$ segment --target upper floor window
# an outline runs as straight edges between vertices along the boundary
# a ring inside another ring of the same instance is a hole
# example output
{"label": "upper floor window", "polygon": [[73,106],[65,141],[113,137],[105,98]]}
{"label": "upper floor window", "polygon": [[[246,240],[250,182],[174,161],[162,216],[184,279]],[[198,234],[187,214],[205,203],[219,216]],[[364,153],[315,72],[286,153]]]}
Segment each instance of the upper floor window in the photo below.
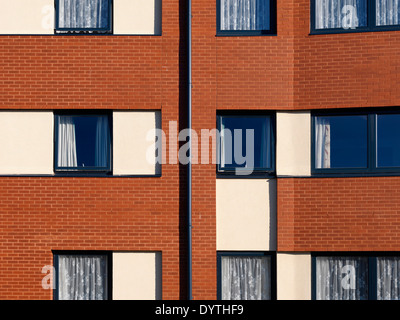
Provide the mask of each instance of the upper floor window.
{"label": "upper floor window", "polygon": [[233,114],[231,115],[220,115],[218,118],[218,128],[220,133],[218,159],[218,171],[221,173],[234,173],[240,175],[248,175],[261,172],[266,173],[272,173],[274,169],[274,135],[272,119],[272,115],[239,115]]}
{"label": "upper floor window", "polygon": [[275,0],[217,0],[217,35],[255,35],[272,34],[276,33],[275,28]]}
{"label": "upper floor window", "polygon": [[112,7],[111,0],[56,0],[56,32],[70,32],[75,33],[87,32],[106,33],[111,32],[111,11]]}
{"label": "upper floor window", "polygon": [[111,171],[111,144],[109,118],[107,114],[60,114],[56,116],[55,126],[56,142],[55,151],[56,171],[73,172],[91,172],[107,172]]}
{"label": "upper floor window", "polygon": [[329,32],[333,33],[359,31],[368,31],[389,30],[400,29],[400,3],[396,0],[311,0],[311,29],[313,33],[325,33]]}
{"label": "upper floor window", "polygon": [[400,172],[400,114],[395,112],[377,111],[379,112],[362,112],[329,114],[325,113],[315,114],[313,118],[313,173],[344,173],[348,172],[357,173],[377,173]]}

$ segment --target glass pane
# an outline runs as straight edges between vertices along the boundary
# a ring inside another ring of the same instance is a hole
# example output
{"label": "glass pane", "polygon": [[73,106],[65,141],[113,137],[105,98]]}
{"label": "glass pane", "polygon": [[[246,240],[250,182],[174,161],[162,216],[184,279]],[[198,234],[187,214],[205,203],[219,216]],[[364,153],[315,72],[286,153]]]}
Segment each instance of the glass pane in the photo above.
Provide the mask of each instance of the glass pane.
{"label": "glass pane", "polygon": [[400,257],[377,257],[377,300],[400,300]]}
{"label": "glass pane", "polygon": [[378,26],[393,25],[398,25],[400,22],[399,18],[400,14],[400,2],[397,0],[376,0],[376,25]]}
{"label": "glass pane", "polygon": [[270,0],[220,0],[220,9],[221,13],[220,18],[220,30],[270,30],[270,16],[269,12],[270,4]]}
{"label": "glass pane", "polygon": [[368,163],[368,154],[367,115],[360,115],[358,116],[325,116],[315,117],[315,168],[366,168]]}
{"label": "glass pane", "polygon": [[59,0],[58,13],[58,24],[60,28],[70,28],[85,29],[89,28],[96,29],[109,29],[110,25],[109,6],[110,5],[108,0]]}
{"label": "glass pane", "polygon": [[59,262],[58,287],[58,295],[60,300],[103,300],[107,299],[108,290],[107,289],[107,256],[99,255],[61,255],[57,257]]}
{"label": "glass pane", "polygon": [[271,129],[270,118],[266,116],[262,116],[258,117],[254,116],[241,117],[237,116],[226,117],[222,117],[221,124],[221,167],[226,169],[231,168],[262,169],[266,169],[271,168],[271,138]]}
{"label": "glass pane", "polygon": [[223,300],[267,300],[271,299],[271,261],[270,257],[253,257],[225,256],[221,258],[221,295]]}
{"label": "glass pane", "polygon": [[367,0],[315,0],[315,25],[316,29],[330,29],[335,28],[352,29],[367,26]]}
{"label": "glass pane", "polygon": [[317,300],[368,300],[368,258],[360,257],[316,257],[316,296]]}
{"label": "glass pane", "polygon": [[58,144],[57,148],[58,156],[58,167],[83,168],[100,168],[108,167],[109,159],[109,128],[107,116],[59,116],[58,127]]}
{"label": "glass pane", "polygon": [[377,167],[400,167],[400,114],[387,114],[385,115],[377,115]]}

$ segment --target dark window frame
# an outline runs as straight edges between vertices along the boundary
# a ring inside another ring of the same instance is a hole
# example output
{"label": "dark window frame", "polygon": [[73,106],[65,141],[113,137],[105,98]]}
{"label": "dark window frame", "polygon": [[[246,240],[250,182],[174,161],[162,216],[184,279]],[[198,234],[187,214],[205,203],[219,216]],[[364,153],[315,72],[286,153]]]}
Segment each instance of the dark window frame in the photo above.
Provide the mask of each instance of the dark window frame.
{"label": "dark window frame", "polygon": [[[219,138],[217,138],[217,151],[216,155],[217,161],[217,174],[221,177],[227,176],[242,177],[246,178],[247,177],[261,176],[274,177],[276,174],[276,120],[275,113],[269,112],[240,111],[233,112],[227,111],[222,111],[217,114],[217,130],[219,134]],[[236,168],[228,168],[224,169],[221,165],[221,141],[220,143],[221,135],[220,137],[221,129],[221,117],[236,117],[240,118],[257,117],[268,117],[270,120],[270,126],[271,140],[269,144],[271,155],[271,164],[270,168],[253,168],[252,172],[249,174],[236,175]]]}
{"label": "dark window frame", "polygon": [[109,34],[113,34],[113,0],[107,0],[109,4],[109,24],[107,28],[63,28],[59,27],[59,0],[55,0],[54,6],[55,10],[55,26],[54,33],[59,35],[72,34],[76,35],[77,34],[94,35]]}
{"label": "dark window frame", "polygon": [[377,300],[377,284],[376,263],[378,257],[400,257],[400,252],[394,252],[390,251],[386,252],[358,252],[360,251],[344,252],[335,251],[331,252],[313,252],[311,255],[311,296],[312,300],[316,300],[316,287],[317,283],[316,274],[316,257],[347,257],[368,258],[368,300]]}
{"label": "dark window frame", "polygon": [[[376,117],[379,115],[392,114],[396,114],[400,115],[400,109],[387,109],[355,110],[351,109],[343,110],[339,110],[335,111],[329,110],[312,111],[311,122],[311,172],[313,176],[332,175],[349,175],[372,176],[376,175],[380,176],[389,175],[396,175],[400,174],[400,167],[377,167],[376,158],[377,160],[377,152],[376,148],[377,138],[375,134],[376,132]],[[366,115],[368,119],[367,130],[367,168],[315,168],[315,117],[322,116],[349,116],[351,115]]]}
{"label": "dark window frame", "polygon": [[53,282],[54,280],[53,287],[53,300],[59,300],[59,256],[68,255],[77,255],[88,256],[99,255],[106,256],[107,260],[107,300],[112,300],[112,285],[113,281],[112,276],[113,275],[112,268],[113,263],[112,258],[112,252],[108,251],[99,251],[91,250],[85,251],[79,250],[73,251],[75,250],[55,250],[51,253],[53,253],[53,265],[54,269]]}
{"label": "dark window frame", "polygon": [[277,279],[276,252],[269,251],[265,252],[259,251],[218,251],[217,254],[217,300],[222,300],[222,286],[221,271],[222,273],[221,264],[221,258],[224,256],[247,257],[261,257],[265,256],[270,257],[271,267],[271,300],[277,300]]}
{"label": "dark window frame", "polygon": [[221,30],[220,26],[221,20],[220,16],[221,12],[220,3],[221,5],[221,0],[216,0],[216,35],[219,36],[272,36],[277,35],[277,7],[276,0],[270,0],[269,14],[270,22],[270,26],[269,30]]}
{"label": "dark window frame", "polygon": [[[101,176],[112,175],[113,151],[113,145],[112,143],[113,139],[112,134],[113,130],[112,123],[112,112],[106,111],[82,111],[62,111],[54,112],[54,160],[53,158],[54,166],[54,173],[59,176],[63,175],[70,176],[81,176],[85,175],[94,176]],[[58,161],[58,116],[67,116],[88,117],[103,116],[107,116],[108,120],[109,133],[108,150],[109,153],[106,167],[60,167],[57,165]]]}
{"label": "dark window frame", "polygon": [[376,0],[367,0],[367,26],[362,27],[358,27],[354,29],[337,28],[321,29],[316,29],[315,18],[315,0],[310,0],[310,35],[325,34],[352,33],[368,32],[387,31],[393,31],[400,30],[400,24],[396,25],[376,26]]}

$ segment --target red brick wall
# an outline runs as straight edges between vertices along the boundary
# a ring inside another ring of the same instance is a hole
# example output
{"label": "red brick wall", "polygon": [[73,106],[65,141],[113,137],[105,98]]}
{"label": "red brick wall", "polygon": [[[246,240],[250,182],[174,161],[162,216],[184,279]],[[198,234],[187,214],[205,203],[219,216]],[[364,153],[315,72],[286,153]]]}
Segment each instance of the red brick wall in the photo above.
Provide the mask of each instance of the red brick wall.
{"label": "red brick wall", "polygon": [[278,231],[278,251],[400,251],[400,177],[365,177],[360,178],[278,178]]}
{"label": "red brick wall", "polygon": [[[52,264],[52,250],[162,251],[162,291],[164,299],[186,299],[186,208],[181,204],[185,197],[185,173],[176,165],[163,165],[161,178],[71,178],[49,177],[0,177],[0,299],[52,299],[52,291],[42,289],[42,267]],[[179,113],[184,103],[181,99],[182,77],[180,55],[182,56],[179,0],[163,2],[163,36],[0,36],[0,109],[161,109],[163,127],[168,137],[168,121],[179,121]]]}
{"label": "red brick wall", "polygon": [[[261,37],[216,37],[216,0],[193,1],[193,126],[195,130],[215,128],[215,115],[218,109],[302,109],[399,105],[400,95],[398,89],[400,48],[400,32],[363,33],[309,36],[309,0],[277,1],[278,35]],[[162,178],[104,178],[0,177],[0,299],[13,298],[51,299],[51,292],[41,289],[41,268],[52,262],[52,249],[110,250],[158,250],[163,252],[163,299],[186,298],[186,168],[176,165],[164,165]],[[118,109],[161,109],[163,127],[168,135],[168,121],[179,121],[181,129],[186,126],[186,21],[184,0],[163,1],[163,37],[141,36],[0,36],[0,109],[50,109],[67,108]],[[398,178],[340,179],[278,179],[278,250],[342,249],[373,250],[395,249]],[[193,295],[195,299],[216,298],[215,165],[194,165],[193,172]],[[339,206],[335,190],[341,190]]]}
{"label": "red brick wall", "polygon": [[310,0],[300,0],[296,2],[294,57],[295,62],[294,83],[294,109],[367,107],[396,106],[400,104],[400,93],[397,89],[399,78],[400,52],[400,32],[396,31],[386,32],[375,32],[321,35],[309,35],[310,25]]}
{"label": "red brick wall", "polygon": [[172,179],[176,174],[176,170],[165,168],[166,175],[171,177],[158,179],[152,178],[135,179],[121,178],[90,178],[16,177],[0,178],[0,229],[1,239],[0,262],[0,298],[5,299],[52,299],[52,291],[42,289],[42,280],[44,276],[41,272],[43,266],[52,264],[52,250],[162,251],[163,271],[163,294],[165,298],[178,298],[180,289],[179,276],[179,232],[180,234],[178,199],[178,179]]}
{"label": "red brick wall", "polygon": [[[398,216],[399,210],[399,187],[400,179],[396,177],[371,177],[367,178],[344,178],[278,179],[278,251],[322,251],[349,250],[374,251],[399,250],[398,241],[400,237]],[[344,108],[399,106],[400,102],[400,94],[398,90],[400,58],[400,32],[379,32],[321,35],[309,35],[310,7],[310,0],[296,1],[294,17],[294,38],[293,109]]]}

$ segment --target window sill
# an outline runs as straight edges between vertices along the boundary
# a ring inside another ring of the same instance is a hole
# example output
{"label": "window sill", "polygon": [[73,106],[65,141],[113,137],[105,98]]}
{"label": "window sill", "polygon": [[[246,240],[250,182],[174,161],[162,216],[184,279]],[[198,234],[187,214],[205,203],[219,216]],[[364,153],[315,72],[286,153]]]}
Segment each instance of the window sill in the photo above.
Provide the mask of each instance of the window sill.
{"label": "window sill", "polygon": [[249,174],[237,174],[234,172],[218,172],[217,170],[217,179],[269,179],[276,178],[276,173],[274,172],[256,172],[256,171]]}
{"label": "window sill", "polygon": [[393,177],[400,176],[400,171],[394,171],[392,172],[361,172],[357,173],[353,172],[318,172],[319,173],[312,172],[310,178],[341,178],[362,177]]}
{"label": "window sill", "polygon": [[260,32],[242,31],[240,32],[218,32],[216,33],[216,37],[253,37],[272,36],[277,36],[277,33],[275,32],[268,33]]}
{"label": "window sill", "polygon": [[35,178],[39,177],[60,178],[116,178],[161,178],[162,176],[161,174],[147,175],[114,175],[110,173],[111,174],[77,174],[79,173],[71,174],[56,173],[54,174],[0,174],[0,178],[13,178],[30,177]]}
{"label": "window sill", "polygon": [[373,28],[348,29],[327,29],[311,30],[309,34],[309,36],[318,35],[341,34],[364,33],[382,32],[395,31],[400,31],[400,25],[396,26],[385,26]]}

